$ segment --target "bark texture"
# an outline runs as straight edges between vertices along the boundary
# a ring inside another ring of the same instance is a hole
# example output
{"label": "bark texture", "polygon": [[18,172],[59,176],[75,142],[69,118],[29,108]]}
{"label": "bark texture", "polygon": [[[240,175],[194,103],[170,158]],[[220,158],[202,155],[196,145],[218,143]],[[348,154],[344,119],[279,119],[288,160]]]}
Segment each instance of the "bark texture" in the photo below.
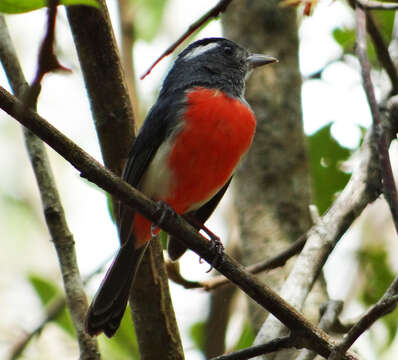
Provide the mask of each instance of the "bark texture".
{"label": "bark texture", "polygon": [[[235,202],[239,216],[244,262],[250,264],[274,255],[307,230],[311,224],[308,207],[310,203],[311,193],[310,180],[306,141],[303,132],[300,103],[301,79],[298,68],[298,41],[295,10],[281,8],[278,1],[256,1],[244,0],[231,3],[223,19],[223,28],[225,36],[239,43],[254,52],[276,56],[280,62],[274,65],[265,67],[254,72],[247,85],[246,98],[254,110],[258,123],[254,142],[250,151],[238,170],[235,179]],[[282,271],[278,270],[263,277],[268,284],[278,287],[283,279]],[[258,312],[251,307],[251,317],[254,325],[257,330],[264,319],[264,311]]]}
{"label": "bark texture", "polygon": [[[69,7],[67,12],[79,57],[89,97],[98,136],[105,165],[116,174],[120,175],[134,137],[134,119],[133,112],[121,62],[105,1],[100,0],[101,10],[89,7],[78,6]],[[167,275],[165,271],[161,247],[155,242],[148,250],[140,267],[139,281],[135,282],[130,299],[134,322],[142,360],[149,359],[183,359],[182,347],[169,292]],[[115,197],[113,201],[116,216],[118,213],[118,202]],[[129,45],[124,51],[129,52]],[[125,6],[123,11],[129,11]],[[128,74],[132,75],[131,68]],[[132,90],[134,84],[130,83]]]}

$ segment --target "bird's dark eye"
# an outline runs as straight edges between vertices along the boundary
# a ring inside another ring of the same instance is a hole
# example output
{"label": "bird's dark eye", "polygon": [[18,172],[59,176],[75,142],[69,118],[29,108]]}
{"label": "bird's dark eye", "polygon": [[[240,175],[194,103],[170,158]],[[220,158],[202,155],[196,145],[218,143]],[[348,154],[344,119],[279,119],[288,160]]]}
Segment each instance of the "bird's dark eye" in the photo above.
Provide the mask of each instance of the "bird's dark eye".
{"label": "bird's dark eye", "polygon": [[233,55],[233,51],[232,47],[228,46],[225,46],[223,49],[225,54],[229,56]]}

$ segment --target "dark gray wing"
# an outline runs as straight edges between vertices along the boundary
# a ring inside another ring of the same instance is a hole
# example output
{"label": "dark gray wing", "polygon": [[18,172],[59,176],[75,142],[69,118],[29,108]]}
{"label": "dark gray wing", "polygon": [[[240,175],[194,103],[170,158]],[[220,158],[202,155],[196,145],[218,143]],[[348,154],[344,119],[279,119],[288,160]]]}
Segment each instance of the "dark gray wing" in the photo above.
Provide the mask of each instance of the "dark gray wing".
{"label": "dark gray wing", "polygon": [[[179,120],[178,117],[184,107],[184,93],[179,96],[175,94],[172,96],[162,96],[151,109],[136,139],[131,148],[122,176],[122,178],[134,187],[139,189],[140,182],[154,156],[162,143],[172,131]],[[133,222],[135,211],[129,207],[121,203],[119,213],[119,235],[121,243],[124,243],[130,235],[132,222]]]}

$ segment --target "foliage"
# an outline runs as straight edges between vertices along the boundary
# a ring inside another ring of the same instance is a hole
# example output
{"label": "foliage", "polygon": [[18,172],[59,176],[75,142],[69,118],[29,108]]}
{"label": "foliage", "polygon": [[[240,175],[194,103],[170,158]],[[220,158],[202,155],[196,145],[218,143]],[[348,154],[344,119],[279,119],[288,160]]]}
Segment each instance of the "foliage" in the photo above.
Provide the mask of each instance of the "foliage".
{"label": "foliage", "polygon": [[[332,34],[334,39],[342,48],[344,54],[354,54],[355,48],[355,40],[356,38],[354,26],[351,27],[335,28]],[[390,43],[392,37],[394,22],[394,12],[385,11],[383,12],[376,12],[372,13],[373,18],[375,23],[377,27],[381,33],[386,44]],[[372,41],[368,40],[368,54],[369,60],[373,67],[380,68],[380,64],[378,63],[377,56],[374,46]]]}
{"label": "foliage", "polygon": [[163,0],[130,0],[134,9],[136,10],[137,14],[134,18],[134,28],[137,33],[137,37],[142,39],[148,41],[152,40],[158,32],[160,26],[162,22],[163,17],[165,8],[167,1]]}
{"label": "foliage", "polygon": [[[0,13],[16,14],[23,13],[39,9],[47,6],[48,2],[47,0],[0,0]],[[60,0],[59,3],[66,6],[75,5],[85,5],[90,6],[99,7],[97,0]]]}
{"label": "foliage", "polygon": [[330,132],[332,124],[330,123],[316,132],[312,135],[308,137],[309,148],[310,152],[310,164],[313,186],[315,202],[321,214],[324,213],[334,200],[335,193],[343,189],[347,182],[350,176],[341,170],[340,166],[341,162],[347,159],[350,154],[349,150],[341,146],[332,136]]}
{"label": "foliage", "polygon": [[124,315],[120,326],[118,330],[114,336],[110,339],[109,339],[102,335],[99,339],[100,343],[101,352],[103,356],[103,359],[124,360],[139,359],[139,355],[137,339],[134,331],[132,331],[134,328],[132,320],[131,311],[128,306]]}
{"label": "foliage", "polygon": [[194,343],[196,348],[203,352],[205,347],[205,339],[206,323],[204,322],[197,322],[192,325],[190,329],[190,335],[191,339]]}
{"label": "foliage", "polygon": [[[388,254],[385,248],[373,243],[363,246],[361,250],[358,253],[358,259],[360,263],[361,274],[365,280],[360,294],[359,299],[366,307],[369,307],[376,303],[383,295],[395,277],[388,260],[389,258]],[[395,311],[381,318],[382,323],[384,324],[387,330],[387,335],[383,344],[381,344],[381,350],[385,350],[392,342],[397,334],[398,326],[398,311]]]}
{"label": "foliage", "polygon": [[255,334],[252,326],[250,322],[246,321],[243,326],[242,331],[238,340],[234,347],[234,351],[239,350],[250,347],[252,345],[255,338]]}

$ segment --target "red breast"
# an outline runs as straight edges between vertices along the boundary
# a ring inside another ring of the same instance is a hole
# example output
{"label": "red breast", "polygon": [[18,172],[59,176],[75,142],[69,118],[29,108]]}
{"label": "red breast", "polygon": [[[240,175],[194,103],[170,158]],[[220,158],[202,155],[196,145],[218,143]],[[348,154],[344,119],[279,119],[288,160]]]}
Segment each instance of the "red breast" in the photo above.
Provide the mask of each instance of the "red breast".
{"label": "red breast", "polygon": [[[171,141],[165,143],[152,160],[153,165],[148,170],[143,183],[143,190],[147,195],[166,202],[179,214],[196,209],[209,200],[229,179],[242,156],[246,153],[254,136],[256,121],[253,113],[247,104],[239,99],[231,97],[218,90],[198,87],[186,94],[187,100],[186,111],[182,118],[183,124]],[[134,229],[138,246],[142,245],[151,238],[150,222],[136,213]],[[151,179],[151,183],[145,184],[145,179]],[[154,182],[155,177],[160,180]]]}

